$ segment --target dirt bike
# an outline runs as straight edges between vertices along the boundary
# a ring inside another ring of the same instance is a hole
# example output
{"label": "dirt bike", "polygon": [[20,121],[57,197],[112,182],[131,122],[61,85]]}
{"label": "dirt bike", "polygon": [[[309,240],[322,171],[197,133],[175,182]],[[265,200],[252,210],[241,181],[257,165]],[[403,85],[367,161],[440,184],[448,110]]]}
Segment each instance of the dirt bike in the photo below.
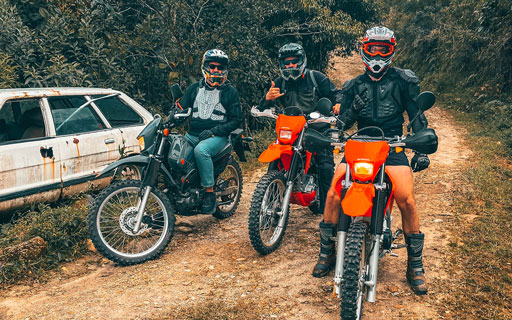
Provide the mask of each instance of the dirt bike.
{"label": "dirt bike", "polygon": [[[271,253],[278,248],[285,234],[289,216],[290,203],[309,207],[314,214],[319,212],[318,177],[313,154],[309,149],[322,134],[313,128],[321,129],[329,128],[337,119],[323,115],[329,114],[332,104],[327,98],[321,98],[317,104],[317,109],[323,112],[315,112],[305,116],[299,108],[293,106],[285,108],[283,114],[277,115],[270,109],[259,111],[256,107],[252,108],[251,113],[254,117],[266,117],[276,120],[277,141],[271,144],[259,157],[259,162],[270,163],[268,171],[260,180],[252,197],[248,221],[251,244],[256,251],[263,255]],[[308,139],[304,138],[309,131]]]}
{"label": "dirt bike", "polygon": [[[172,130],[190,116],[191,109],[186,113],[176,113],[172,110],[166,122],[158,115],[142,130],[137,139],[142,150],[141,154],[124,158],[109,165],[100,173],[99,177],[111,175],[117,170],[128,167],[141,168],[142,180],[130,180],[116,181],[99,193],[89,210],[88,219],[88,226],[91,239],[97,250],[107,258],[122,265],[138,264],[158,257],[170,242],[174,232],[175,214],[187,216],[199,214],[205,190],[201,187],[199,174],[193,156],[193,147],[182,134],[177,133]],[[225,148],[213,158],[215,183],[214,188],[218,203],[216,210],[213,214],[214,218],[223,219],[234,214],[239,203],[243,185],[241,168],[232,155],[233,148],[241,160],[245,161],[244,150],[248,150],[247,144],[251,139],[242,136],[242,129],[237,129],[231,133]],[[181,96],[181,90],[172,88],[175,101]]]}
{"label": "dirt bike", "polygon": [[[386,138],[383,131],[377,127],[366,127],[348,136],[342,138],[341,142],[331,143],[325,139],[318,143],[318,147],[333,145],[344,150],[346,162],[346,174],[337,182],[337,190],[342,200],[336,235],[337,245],[334,284],[334,291],[341,300],[341,319],[361,319],[364,299],[369,302],[375,302],[379,259],[387,254],[396,255],[391,251],[406,246],[393,243],[402,232],[398,230],[393,234],[391,228],[391,210],[393,202],[394,186],[392,178],[387,174],[385,162],[390,152],[401,152],[404,147],[426,154],[434,153],[437,149],[437,137],[433,129],[424,129],[412,135],[390,138]],[[418,96],[417,103],[420,110],[410,123],[435,103],[435,96],[430,92],[424,92]],[[366,130],[380,130],[382,137],[361,135]]]}

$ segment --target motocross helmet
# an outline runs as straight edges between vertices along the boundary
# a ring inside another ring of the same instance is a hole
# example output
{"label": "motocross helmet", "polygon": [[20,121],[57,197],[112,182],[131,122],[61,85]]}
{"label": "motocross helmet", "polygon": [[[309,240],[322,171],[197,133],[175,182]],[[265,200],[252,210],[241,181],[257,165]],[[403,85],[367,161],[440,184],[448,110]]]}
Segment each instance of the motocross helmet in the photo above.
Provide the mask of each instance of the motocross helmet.
{"label": "motocross helmet", "polygon": [[396,40],[393,31],[385,27],[379,26],[378,27],[374,27],[366,31],[361,48],[361,55],[367,71],[369,73],[373,76],[378,78],[382,76],[391,63],[395,52]]}
{"label": "motocross helmet", "polygon": [[[221,50],[217,49],[210,49],[204,53],[202,61],[202,65],[201,69],[205,80],[208,85],[212,87],[217,87],[223,85],[227,79],[228,72],[228,68],[229,60],[227,54]],[[221,64],[216,68],[211,68],[213,64],[210,66],[211,62],[215,62]]]}
{"label": "motocross helmet", "polygon": [[[279,65],[282,77],[286,80],[292,79],[295,80],[299,78],[303,73],[305,69],[307,60],[306,55],[302,46],[296,43],[289,43],[282,46],[279,50],[278,55]],[[286,68],[290,63],[298,65],[296,67],[292,67]],[[289,57],[295,57],[291,60],[284,60]]]}

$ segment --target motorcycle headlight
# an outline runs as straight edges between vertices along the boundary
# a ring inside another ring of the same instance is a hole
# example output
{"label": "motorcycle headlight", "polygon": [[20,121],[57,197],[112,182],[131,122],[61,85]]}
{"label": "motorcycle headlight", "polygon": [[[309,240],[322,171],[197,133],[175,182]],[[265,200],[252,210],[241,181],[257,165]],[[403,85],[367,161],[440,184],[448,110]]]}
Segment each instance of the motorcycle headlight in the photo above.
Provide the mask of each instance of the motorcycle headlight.
{"label": "motorcycle headlight", "polygon": [[292,131],[288,130],[280,130],[279,134],[279,138],[282,139],[288,140],[292,138]]}
{"label": "motorcycle headlight", "polygon": [[140,151],[143,151],[145,149],[145,145],[144,138],[143,136],[140,136],[136,139],[138,139],[138,143],[140,148]]}
{"label": "motorcycle headlight", "polygon": [[358,162],[354,164],[354,173],[355,177],[359,180],[365,180],[373,176],[373,173],[374,167],[372,163],[362,162]]}

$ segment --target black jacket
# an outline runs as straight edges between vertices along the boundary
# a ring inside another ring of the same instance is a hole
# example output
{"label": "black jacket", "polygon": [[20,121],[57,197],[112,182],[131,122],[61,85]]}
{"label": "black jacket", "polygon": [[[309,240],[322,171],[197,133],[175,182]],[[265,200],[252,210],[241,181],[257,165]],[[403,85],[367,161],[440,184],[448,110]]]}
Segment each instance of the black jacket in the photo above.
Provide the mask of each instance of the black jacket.
{"label": "black jacket", "polygon": [[[402,126],[404,122],[403,112],[407,111],[409,119],[415,117],[419,110],[416,103],[416,99],[419,93],[419,81],[415,74],[410,70],[391,67],[383,77],[377,81],[373,81],[366,73],[348,81],[343,85],[342,92],[343,98],[341,104],[341,119],[346,123],[345,129],[349,128],[357,121],[359,129],[370,126],[376,126],[382,129],[386,136],[390,137],[403,134]],[[363,108],[357,112],[351,107],[355,95],[361,95],[365,92],[369,103]],[[413,131],[416,132],[426,127],[428,123],[424,115],[422,115],[415,120],[412,126]],[[377,130],[373,131],[369,130],[362,133],[366,135],[380,135]]]}
{"label": "black jacket", "polygon": [[[204,130],[211,130],[215,136],[228,136],[230,132],[240,127],[242,119],[241,114],[241,108],[238,93],[228,80],[222,86],[214,88],[206,85],[204,79],[189,86],[186,91],[182,99],[177,103],[185,110],[189,108],[193,109],[189,132],[192,135],[197,136]],[[197,96],[201,93],[200,97]]]}
{"label": "black jacket", "polygon": [[[326,75],[318,71],[306,69],[302,77],[296,80],[292,80],[286,81],[280,76],[274,80],[275,86],[281,89],[281,92],[285,92],[285,95],[275,100],[266,101],[265,96],[261,99],[258,109],[262,110],[281,105],[284,107],[288,107],[290,103],[287,99],[287,97],[292,91],[307,94],[314,90],[316,91],[315,102],[320,98],[325,97],[331,100],[332,104],[341,103],[342,97],[341,92],[330,80]],[[308,106],[302,110],[306,113],[314,111]],[[312,75],[315,78],[316,88],[314,83],[311,78]]]}

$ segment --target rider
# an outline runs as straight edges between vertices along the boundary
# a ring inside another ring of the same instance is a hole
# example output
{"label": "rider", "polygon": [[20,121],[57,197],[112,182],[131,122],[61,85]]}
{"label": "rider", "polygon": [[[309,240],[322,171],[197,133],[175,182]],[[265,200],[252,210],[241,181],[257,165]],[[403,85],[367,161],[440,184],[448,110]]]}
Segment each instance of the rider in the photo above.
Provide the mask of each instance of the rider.
{"label": "rider", "polygon": [[185,136],[194,147],[194,156],[200,176],[201,184],[206,190],[202,208],[202,213],[214,213],[217,206],[217,199],[213,191],[214,181],[214,171],[212,157],[219,153],[228,143],[228,135],[241,125],[241,110],[238,93],[227,78],[229,60],[227,54],[218,49],[210,49],[203,54],[201,68],[204,78],[188,87],[184,95],[177,105],[184,110],[192,107],[192,116],[189,131]]}
{"label": "rider", "polygon": [[[258,108],[260,110],[268,109],[276,106],[280,104],[284,107],[295,106],[299,107],[305,115],[315,111],[317,101],[323,97],[329,98],[334,104],[333,109],[334,113],[338,114],[340,109],[341,96],[340,91],[329,79],[326,75],[318,71],[306,69],[306,55],[302,46],[296,43],[288,43],[281,47],[278,53],[278,57],[281,76],[272,81],[271,86],[266,94],[262,99]],[[319,152],[314,155],[318,168],[319,185],[320,207],[322,213],[324,209],[326,196],[333,176],[334,168],[334,162],[332,149],[326,149],[321,152]]]}
{"label": "rider", "polygon": [[[362,59],[366,69],[364,73],[346,82],[342,89],[342,119],[345,123],[345,129],[350,128],[356,121],[359,129],[371,126],[381,127],[387,137],[403,134],[402,126],[404,122],[403,112],[407,111],[410,120],[419,112],[416,101],[419,91],[419,80],[411,70],[390,67],[394,54],[396,42],[393,32],[385,27],[374,27],[366,31],[361,50]],[[431,164],[426,154],[417,153],[413,156],[410,167],[407,158],[403,151],[398,153],[391,153],[386,162],[386,168],[395,183],[395,199],[402,216],[402,224],[407,246],[408,259],[406,277],[413,291],[417,294],[426,294],[427,290],[422,261],[422,253],[424,241],[424,234],[420,232],[419,218],[413,193],[413,178],[412,173],[426,169]],[[318,277],[326,276],[335,264],[334,242],[332,238],[336,233],[337,223],[340,210],[340,197],[335,188],[337,182],[345,174],[346,166],[343,160],[336,170],[329,190],[323,220],[320,224],[321,246],[319,258],[312,275]],[[412,124],[412,130],[416,132],[427,127],[426,116],[420,115]],[[377,130],[367,129],[365,135],[381,135]]]}

